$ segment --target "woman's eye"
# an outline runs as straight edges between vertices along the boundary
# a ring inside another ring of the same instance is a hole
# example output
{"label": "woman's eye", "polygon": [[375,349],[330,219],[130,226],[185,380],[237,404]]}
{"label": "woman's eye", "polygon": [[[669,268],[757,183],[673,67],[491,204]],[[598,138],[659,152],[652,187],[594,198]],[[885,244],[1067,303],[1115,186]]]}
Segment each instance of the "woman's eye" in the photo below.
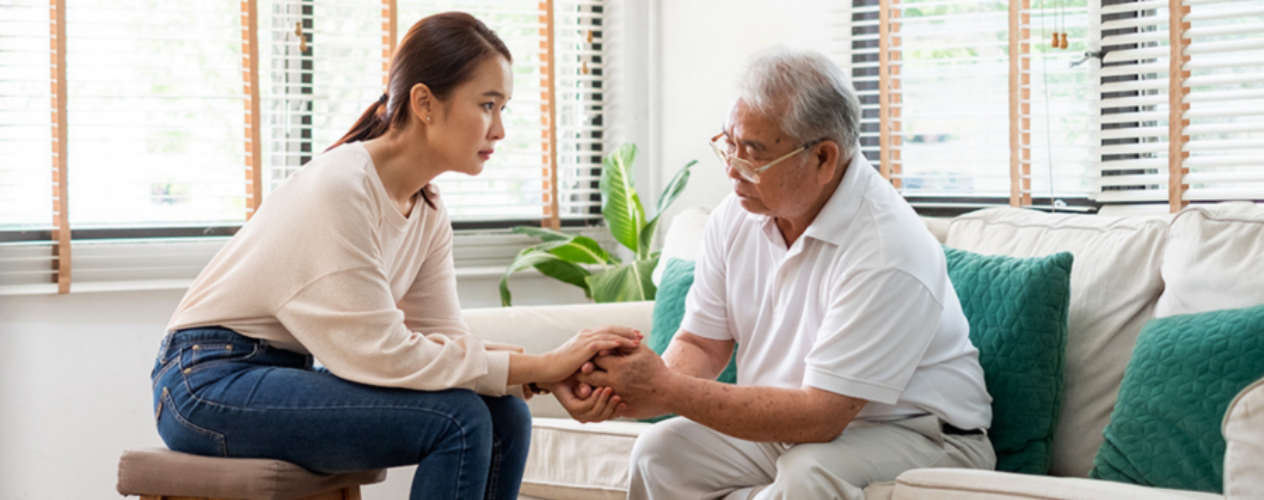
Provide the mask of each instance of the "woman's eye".
{"label": "woman's eye", "polygon": [[483,103],[482,107],[487,110],[490,111],[494,109],[495,103],[493,102]]}

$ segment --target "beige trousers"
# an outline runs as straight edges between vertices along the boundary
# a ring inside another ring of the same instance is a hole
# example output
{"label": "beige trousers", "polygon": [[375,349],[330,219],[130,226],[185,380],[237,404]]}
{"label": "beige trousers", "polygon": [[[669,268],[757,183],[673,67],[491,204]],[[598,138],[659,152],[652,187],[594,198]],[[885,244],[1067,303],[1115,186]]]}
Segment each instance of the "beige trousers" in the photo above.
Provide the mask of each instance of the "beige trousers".
{"label": "beige trousers", "polygon": [[674,418],[654,425],[637,439],[631,456],[629,500],[714,499],[734,500],[811,499],[864,500],[863,488],[872,482],[891,481],[905,470],[933,467],[994,469],[996,458],[986,435],[945,435],[941,431],[939,418],[932,416],[922,416],[883,424],[856,422],[831,442],[797,444],[746,441],[725,435],[685,418]]}

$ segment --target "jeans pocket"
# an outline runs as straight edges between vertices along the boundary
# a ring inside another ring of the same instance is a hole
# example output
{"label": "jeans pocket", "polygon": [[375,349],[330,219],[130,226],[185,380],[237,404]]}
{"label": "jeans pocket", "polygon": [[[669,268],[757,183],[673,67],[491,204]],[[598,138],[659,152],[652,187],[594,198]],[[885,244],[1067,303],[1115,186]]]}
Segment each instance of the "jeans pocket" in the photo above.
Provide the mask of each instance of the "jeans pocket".
{"label": "jeans pocket", "polygon": [[165,444],[173,451],[205,456],[227,457],[226,441],[224,435],[199,426],[189,421],[179,410],[175,403],[175,399],[167,387],[163,387],[161,395],[155,409],[155,415],[158,431]]}
{"label": "jeans pocket", "polygon": [[186,366],[196,370],[197,366],[210,364],[220,361],[240,361],[250,359],[258,354],[259,346],[258,342],[238,341],[221,341],[194,344],[186,349],[188,356],[188,362]]}

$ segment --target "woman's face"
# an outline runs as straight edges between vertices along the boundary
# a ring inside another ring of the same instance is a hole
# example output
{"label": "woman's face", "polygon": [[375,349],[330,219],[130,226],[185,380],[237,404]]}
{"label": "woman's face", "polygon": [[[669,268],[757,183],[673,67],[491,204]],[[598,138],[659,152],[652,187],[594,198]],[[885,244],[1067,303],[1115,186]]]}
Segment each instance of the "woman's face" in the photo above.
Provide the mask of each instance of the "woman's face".
{"label": "woman's face", "polygon": [[505,58],[498,55],[486,59],[477,66],[472,79],[456,87],[447,99],[437,102],[427,126],[427,139],[438,159],[448,170],[477,175],[482,171],[484,163],[492,156],[496,142],[504,139],[505,131],[502,119],[502,111],[512,96],[513,86],[513,76],[510,64]]}

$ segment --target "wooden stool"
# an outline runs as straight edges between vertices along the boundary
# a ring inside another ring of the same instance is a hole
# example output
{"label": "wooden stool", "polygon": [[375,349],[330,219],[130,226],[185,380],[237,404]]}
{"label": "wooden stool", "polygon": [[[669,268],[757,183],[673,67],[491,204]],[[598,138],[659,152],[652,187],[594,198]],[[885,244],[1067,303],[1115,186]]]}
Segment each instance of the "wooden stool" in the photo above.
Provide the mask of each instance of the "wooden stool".
{"label": "wooden stool", "polygon": [[233,459],[196,456],[159,448],[126,450],[120,458],[117,491],[124,496],[140,496],[142,500],[361,500],[360,486],[382,482],[386,476],[385,469],[326,475],[313,473],[297,465],[278,460],[258,459]]}

